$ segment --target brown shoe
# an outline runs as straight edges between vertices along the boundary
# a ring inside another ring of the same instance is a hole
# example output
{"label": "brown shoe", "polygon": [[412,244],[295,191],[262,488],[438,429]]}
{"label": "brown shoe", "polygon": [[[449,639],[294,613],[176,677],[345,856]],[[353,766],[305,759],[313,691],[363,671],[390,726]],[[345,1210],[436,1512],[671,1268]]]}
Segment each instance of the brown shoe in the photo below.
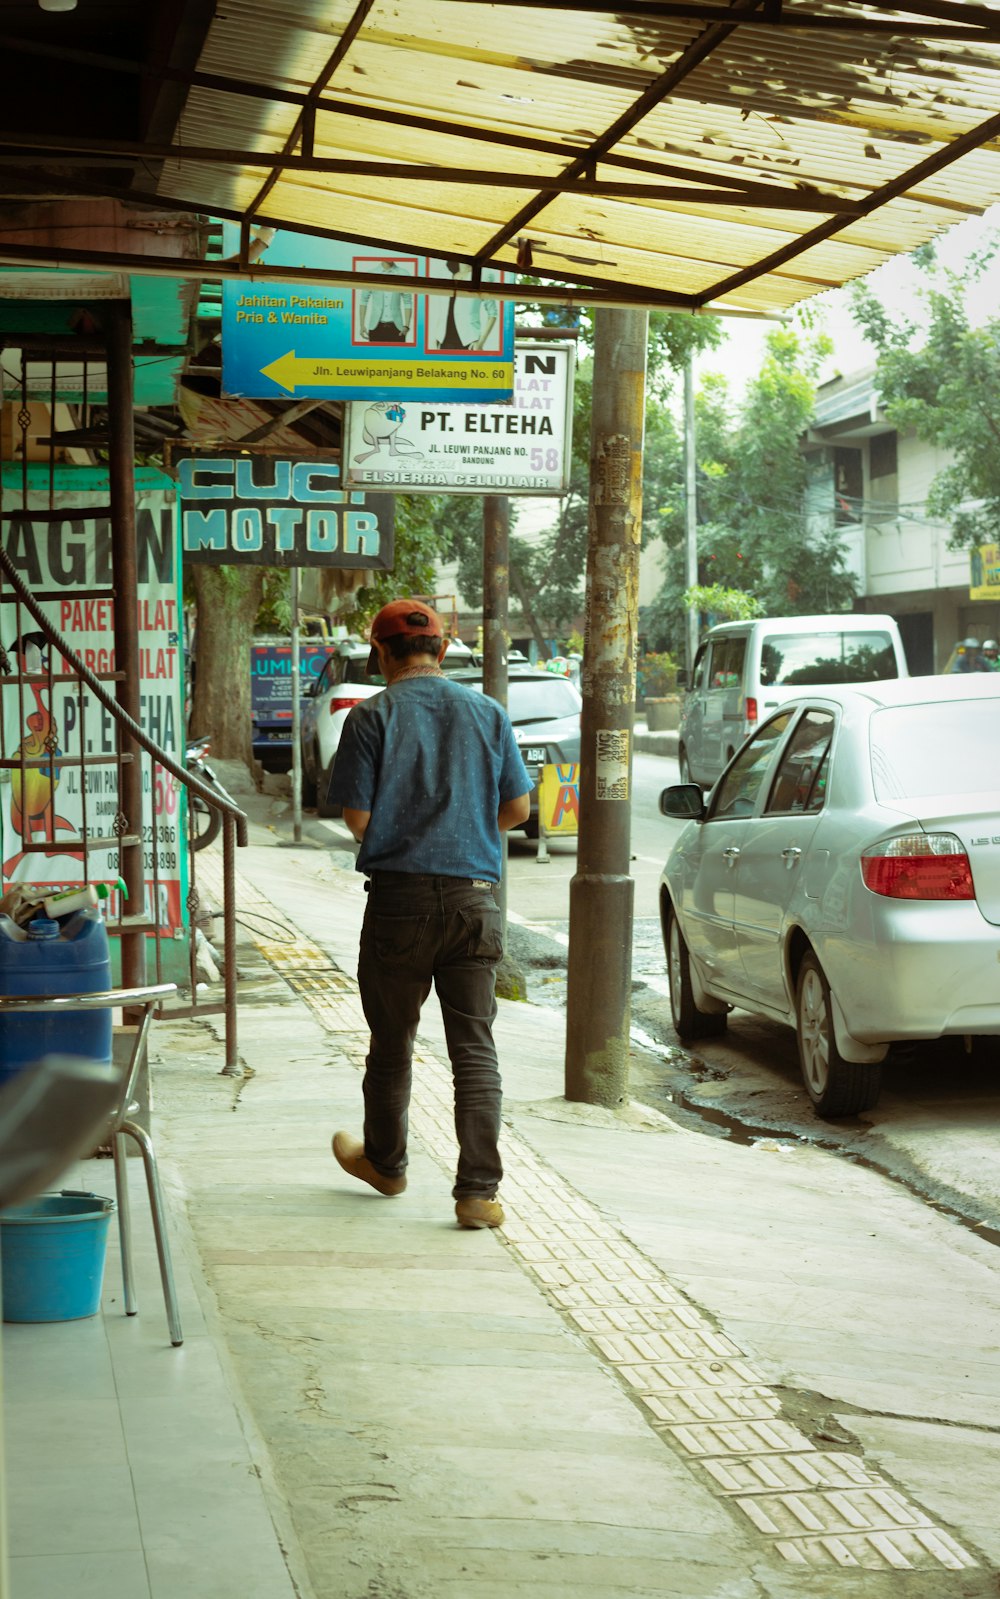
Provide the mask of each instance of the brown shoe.
{"label": "brown shoe", "polygon": [[344,1132],[338,1132],[333,1135],[332,1148],[334,1156],[339,1164],[349,1175],[368,1184],[385,1196],[397,1196],[406,1189],[407,1181],[405,1174],[395,1177],[385,1176],[375,1168],[365,1154],[363,1143]]}
{"label": "brown shoe", "polygon": [[496,1199],[473,1196],[467,1196],[456,1200],[456,1215],[459,1226],[472,1229],[495,1228],[503,1225],[504,1217],[502,1206]]}

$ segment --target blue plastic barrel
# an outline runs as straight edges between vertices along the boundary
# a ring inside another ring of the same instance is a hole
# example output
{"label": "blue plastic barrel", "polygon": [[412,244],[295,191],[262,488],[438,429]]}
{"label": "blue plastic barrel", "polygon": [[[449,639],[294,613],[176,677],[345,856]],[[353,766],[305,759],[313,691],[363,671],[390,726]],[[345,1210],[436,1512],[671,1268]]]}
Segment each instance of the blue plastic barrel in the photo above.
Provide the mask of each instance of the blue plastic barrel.
{"label": "blue plastic barrel", "polygon": [[87,1192],[65,1191],[43,1195],[0,1213],[0,1261],[2,1265],[3,1320],[11,1322],[48,1322],[78,1319],[94,1315],[100,1306],[109,1222],[115,1207],[113,1200]]}
{"label": "blue plastic barrel", "polygon": [[[23,929],[10,918],[0,914],[0,994],[7,996],[48,996],[99,991],[111,988],[111,969],[107,930],[98,910],[87,909],[55,922],[42,917]],[[0,1086],[23,1069],[50,1054],[70,1054],[110,1065],[112,1058],[112,1010],[77,1011],[62,1009],[51,1013],[0,1014]]]}

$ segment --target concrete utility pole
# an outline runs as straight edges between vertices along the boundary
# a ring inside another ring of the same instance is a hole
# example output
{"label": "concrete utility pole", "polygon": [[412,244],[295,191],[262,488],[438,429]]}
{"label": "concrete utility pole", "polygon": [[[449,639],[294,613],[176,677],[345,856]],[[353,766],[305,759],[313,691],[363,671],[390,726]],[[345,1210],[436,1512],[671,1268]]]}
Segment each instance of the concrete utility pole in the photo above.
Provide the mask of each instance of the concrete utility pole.
{"label": "concrete utility pole", "polygon": [[[685,408],[684,451],[686,496],[685,509],[685,586],[690,589],[698,584],[696,469],[693,351],[689,350],[684,373],[684,398]],[[690,606],[687,612],[686,651],[687,684],[691,685],[694,660],[698,643],[698,607]]]}
{"label": "concrete utility pole", "polygon": [[642,494],[642,460],[648,315],[644,310],[596,310],[591,443],[589,540],[586,581],[586,642],[584,647],[581,780],[577,871],[571,882],[567,1010],[566,1098],[614,1108],[627,1100],[628,1082],[632,930],[634,886],[630,871],[631,784]]}
{"label": "concrete utility pole", "polygon": [[[505,496],[483,496],[483,691],[506,708],[508,701],[509,586],[509,499]],[[502,871],[498,894],[506,943],[507,907],[507,841],[502,835]]]}

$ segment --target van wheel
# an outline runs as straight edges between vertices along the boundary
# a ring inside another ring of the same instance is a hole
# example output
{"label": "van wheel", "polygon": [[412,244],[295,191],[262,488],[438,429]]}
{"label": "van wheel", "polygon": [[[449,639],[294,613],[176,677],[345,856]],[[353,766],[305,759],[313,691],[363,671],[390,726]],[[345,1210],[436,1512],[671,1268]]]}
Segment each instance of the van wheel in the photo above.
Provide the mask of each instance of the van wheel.
{"label": "van wheel", "polygon": [[666,947],[671,1013],[675,1029],[683,1044],[724,1033],[727,1026],[727,1012],[703,1012],[696,1005],[691,982],[689,953],[675,913],[671,908],[667,926]]}
{"label": "van wheel", "polygon": [[829,983],[814,953],[810,951],[804,955],[799,972],[796,994],[796,1026],[801,1070],[805,1086],[817,1114],[824,1118],[848,1117],[874,1107],[878,1100],[882,1074],[881,1063],[856,1063],[845,1060],[837,1048],[832,1021]]}

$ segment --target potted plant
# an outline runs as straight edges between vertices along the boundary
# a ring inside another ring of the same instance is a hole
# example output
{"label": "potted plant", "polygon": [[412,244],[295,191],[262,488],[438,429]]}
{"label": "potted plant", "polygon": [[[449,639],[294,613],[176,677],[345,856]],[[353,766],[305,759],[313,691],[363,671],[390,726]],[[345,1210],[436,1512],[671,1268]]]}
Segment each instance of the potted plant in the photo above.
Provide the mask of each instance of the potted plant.
{"label": "potted plant", "polygon": [[676,691],[677,686],[678,664],[669,652],[646,652],[639,662],[638,671],[641,693],[644,699],[647,725],[650,731],[663,731],[674,730],[679,726],[680,714],[680,697]]}

